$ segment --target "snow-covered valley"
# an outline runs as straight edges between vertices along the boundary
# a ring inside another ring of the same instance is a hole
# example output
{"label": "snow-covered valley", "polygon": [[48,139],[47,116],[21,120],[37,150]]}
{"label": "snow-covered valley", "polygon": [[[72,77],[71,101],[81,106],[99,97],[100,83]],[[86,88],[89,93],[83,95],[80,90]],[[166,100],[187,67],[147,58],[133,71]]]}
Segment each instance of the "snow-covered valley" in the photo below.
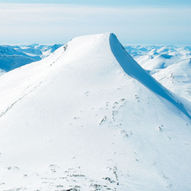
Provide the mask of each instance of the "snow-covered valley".
{"label": "snow-covered valley", "polygon": [[191,157],[191,141],[190,82],[190,50],[157,48],[125,47],[127,51],[134,57],[136,61],[127,53],[114,34],[103,34],[83,36],[75,38],[42,60],[23,66],[1,75],[0,82],[0,190],[5,191],[110,191],[191,191],[191,169],[190,165]]}

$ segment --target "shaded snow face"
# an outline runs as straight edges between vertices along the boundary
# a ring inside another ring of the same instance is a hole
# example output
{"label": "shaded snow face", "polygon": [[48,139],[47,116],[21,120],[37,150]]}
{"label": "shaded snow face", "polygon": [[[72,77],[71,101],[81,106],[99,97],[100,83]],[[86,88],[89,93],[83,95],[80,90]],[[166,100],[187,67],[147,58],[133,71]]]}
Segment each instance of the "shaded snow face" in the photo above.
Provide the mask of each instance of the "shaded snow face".
{"label": "shaded snow face", "polygon": [[[23,190],[31,191],[38,190],[42,191],[81,190],[90,191],[105,190],[118,190],[169,191],[190,190],[191,170],[190,166],[191,154],[191,143],[190,120],[172,103],[157,94],[145,84],[139,75],[143,71],[131,57],[126,54],[114,35],[106,34],[77,37],[64,46],[58,49],[53,54],[41,61],[30,64],[14,70],[3,75],[0,80],[0,106],[0,177],[4,177],[0,181],[0,190]],[[125,62],[132,67],[126,71]],[[151,84],[154,82],[153,78],[147,76],[148,80],[152,79]],[[138,68],[137,73],[133,68]]]}
{"label": "shaded snow face", "polygon": [[126,73],[137,80],[152,91],[162,97],[166,99],[174,105],[179,109],[187,116],[190,118],[191,118],[191,116],[182,103],[179,101],[166,89],[158,82],[153,78],[139,65],[136,62],[126,51],[119,42],[114,34],[110,35],[110,43],[111,49],[118,62]]}

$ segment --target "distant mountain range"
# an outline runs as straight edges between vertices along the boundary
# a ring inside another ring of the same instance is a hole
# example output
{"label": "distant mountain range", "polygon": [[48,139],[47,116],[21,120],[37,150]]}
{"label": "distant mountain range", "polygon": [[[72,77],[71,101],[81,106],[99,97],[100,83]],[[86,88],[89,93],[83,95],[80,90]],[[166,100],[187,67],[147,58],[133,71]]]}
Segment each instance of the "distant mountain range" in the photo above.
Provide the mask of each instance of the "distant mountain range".
{"label": "distant mountain range", "polygon": [[[140,64],[143,64],[143,66],[147,65],[146,69],[151,70],[160,69],[174,62],[171,61],[180,61],[185,58],[191,57],[191,46],[178,47],[174,46],[144,46],[138,45],[136,46],[126,46],[125,48],[129,54],[139,61]],[[63,45],[64,44],[44,45],[36,44],[33,44],[29,45],[20,45],[22,46],[16,45],[13,46],[9,45],[0,45],[0,70],[9,71],[18,67],[28,64],[32,62],[41,60],[43,58],[48,56],[57,49]],[[154,60],[154,66],[146,63],[151,62],[153,63]]]}
{"label": "distant mountain range", "polygon": [[47,56],[51,53],[53,52],[62,45],[58,44],[52,45],[44,45],[32,44],[34,45],[18,46],[12,46],[6,45],[0,46],[0,66],[1,74],[4,70],[6,72],[14,69],[24,65],[28,64],[32,62],[38,61]]}

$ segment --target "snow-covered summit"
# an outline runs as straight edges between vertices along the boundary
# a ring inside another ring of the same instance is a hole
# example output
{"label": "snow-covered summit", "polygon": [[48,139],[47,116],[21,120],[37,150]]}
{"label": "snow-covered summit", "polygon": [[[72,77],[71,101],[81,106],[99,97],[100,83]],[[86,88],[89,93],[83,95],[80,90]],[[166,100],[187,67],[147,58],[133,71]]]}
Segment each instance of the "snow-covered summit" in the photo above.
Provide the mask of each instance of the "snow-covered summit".
{"label": "snow-covered summit", "polygon": [[114,34],[103,34],[84,36],[75,38],[43,60],[14,70],[1,76],[0,83],[1,90],[0,95],[0,177],[4,177],[0,181],[0,190],[48,190],[52,191],[57,190],[111,190],[130,191],[139,190],[152,191],[171,190],[175,191],[184,190],[190,190],[191,168],[189,168],[191,159],[191,126],[188,112],[183,105],[168,90],[163,87],[138,65],[125,51]]}

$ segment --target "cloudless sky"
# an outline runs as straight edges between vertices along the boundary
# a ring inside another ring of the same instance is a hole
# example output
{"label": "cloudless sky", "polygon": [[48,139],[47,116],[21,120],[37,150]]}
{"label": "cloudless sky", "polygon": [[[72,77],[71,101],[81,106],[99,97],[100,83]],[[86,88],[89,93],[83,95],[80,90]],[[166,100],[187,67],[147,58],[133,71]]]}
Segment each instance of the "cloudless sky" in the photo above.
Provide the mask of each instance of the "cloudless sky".
{"label": "cloudless sky", "polygon": [[0,0],[0,2],[4,2],[6,3],[10,2],[15,3],[66,3],[75,4],[92,5],[130,5],[139,5],[137,6],[144,5],[154,5],[158,6],[163,5],[184,5],[191,5],[191,0]]}
{"label": "cloudless sky", "polygon": [[0,0],[0,34],[1,40],[0,44],[18,44],[41,43],[45,44],[62,43],[76,36],[86,34],[95,33],[114,32],[124,44],[180,44],[191,45],[191,0],[29,0]]}

